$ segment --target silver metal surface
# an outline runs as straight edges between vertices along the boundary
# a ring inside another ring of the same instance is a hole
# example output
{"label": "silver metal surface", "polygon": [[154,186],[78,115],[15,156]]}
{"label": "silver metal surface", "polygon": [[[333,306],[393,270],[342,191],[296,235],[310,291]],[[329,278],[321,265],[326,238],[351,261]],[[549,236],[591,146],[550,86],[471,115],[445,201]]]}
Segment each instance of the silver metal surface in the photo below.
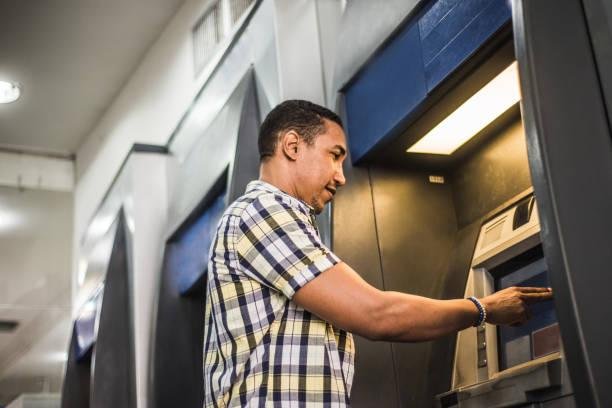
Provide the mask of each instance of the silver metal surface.
{"label": "silver metal surface", "polygon": [[246,77],[236,88],[225,105],[206,129],[198,128],[197,123],[190,124],[183,128],[187,132],[192,132],[199,135],[198,139],[191,147],[189,153],[182,161],[177,163],[177,167],[170,181],[171,185],[170,196],[171,200],[168,218],[169,221],[165,236],[169,237],[192,212],[226,169],[231,165],[236,151],[236,141],[245,93],[250,77]]}
{"label": "silver metal surface", "polygon": [[95,216],[93,218],[82,241],[79,262],[83,279],[82,284],[77,284],[77,293],[74,303],[74,309],[77,313],[80,308],[104,282],[113,242],[115,222],[120,211],[124,210],[128,245],[128,267],[131,291],[129,294],[133,307],[130,311],[135,355],[136,394],[138,407],[146,407],[148,358],[154,308],[153,301],[161,268],[161,258],[167,211],[166,168],[168,159],[167,155],[133,152],[128,159]]}
{"label": "silver metal surface", "polygon": [[[584,11],[584,4],[578,0],[555,1],[551,0],[530,1],[514,0],[513,5],[513,24],[522,95],[521,107],[527,136],[529,160],[542,225],[543,247],[547,259],[551,284],[555,292],[555,302],[567,363],[571,372],[577,405],[587,407],[612,407],[612,390],[608,385],[612,379],[612,367],[609,363],[609,346],[612,342],[612,327],[600,323],[607,320],[612,301],[609,295],[610,275],[607,271],[612,261],[609,243],[612,239],[612,189],[601,187],[612,185],[612,137]],[[591,182],[596,174],[597,183]]]}
{"label": "silver metal surface", "polygon": [[342,18],[340,31],[338,39],[338,47],[333,79],[332,89],[336,92],[350,80],[398,26],[415,8],[423,0],[389,0],[385,1],[357,0],[347,1],[346,9]]}

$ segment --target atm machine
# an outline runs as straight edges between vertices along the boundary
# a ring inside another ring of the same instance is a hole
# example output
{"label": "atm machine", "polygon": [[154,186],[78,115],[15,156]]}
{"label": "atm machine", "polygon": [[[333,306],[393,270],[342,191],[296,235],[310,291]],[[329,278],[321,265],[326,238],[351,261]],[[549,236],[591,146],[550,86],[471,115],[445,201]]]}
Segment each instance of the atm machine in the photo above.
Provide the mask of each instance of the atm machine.
{"label": "atm machine", "polygon": [[[531,317],[525,324],[518,326],[497,326],[486,323],[476,328],[471,328],[460,332],[457,338],[452,378],[452,389],[448,392],[437,396],[437,407],[571,407],[575,406],[571,384],[564,359],[559,327],[553,301],[547,301],[530,306]],[[513,200],[512,204],[483,224],[478,237],[465,290],[465,297],[473,296],[480,298],[499,290],[514,286],[550,286],[546,261],[542,250],[538,212],[533,193],[526,192]]]}

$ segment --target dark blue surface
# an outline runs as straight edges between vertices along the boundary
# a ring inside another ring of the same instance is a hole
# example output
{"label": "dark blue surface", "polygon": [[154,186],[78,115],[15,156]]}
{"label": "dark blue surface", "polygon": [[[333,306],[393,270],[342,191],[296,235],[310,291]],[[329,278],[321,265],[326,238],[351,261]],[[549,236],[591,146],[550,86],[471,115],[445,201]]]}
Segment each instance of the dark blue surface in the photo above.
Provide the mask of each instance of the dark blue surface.
{"label": "dark blue surface", "polygon": [[225,198],[226,192],[224,189],[202,212],[177,238],[169,244],[168,248],[169,264],[169,271],[180,293],[183,294],[188,291],[201,276],[206,272],[208,262],[209,252],[216,230],[217,225],[225,209]]}
{"label": "dark blue surface", "polygon": [[[504,351],[505,347],[507,343],[520,337],[530,336],[535,331],[541,329],[557,322],[553,301],[548,301],[536,304],[530,307],[532,318],[526,323],[521,326],[516,327],[508,326],[498,326],[500,350],[500,370],[508,368],[508,357]],[[537,287],[549,287],[550,284],[544,259],[540,259],[525,266],[501,278],[496,281],[496,290],[500,290],[512,286]],[[531,340],[529,343],[531,349]]]}
{"label": "dark blue surface", "polygon": [[433,2],[414,17],[364,68],[357,77],[345,90],[345,103],[349,144],[352,159],[355,164],[386,139],[393,137],[410,115],[426,100],[429,93],[472,56],[479,48],[511,18],[511,10],[506,0],[439,0]]}
{"label": "dark blue surface", "polygon": [[347,126],[350,143],[351,154],[354,161],[360,158],[384,137],[390,133],[410,111],[414,109],[426,96],[424,71],[420,49],[419,29],[417,25],[413,25],[404,31],[370,63],[360,77],[348,89],[346,93]]}
{"label": "dark blue surface", "polygon": [[430,5],[429,9],[425,10],[419,20],[420,34],[422,39],[427,37],[429,34],[461,0],[439,0]]}
{"label": "dark blue surface", "polygon": [[505,0],[464,0],[459,2],[455,8],[447,14],[445,18],[430,34],[423,42],[423,53],[429,57],[426,61],[425,73],[427,80],[427,88],[430,92],[463,63],[467,61],[491,36],[511,19],[511,9]]}
{"label": "dark blue surface", "polygon": [[[429,24],[431,29],[427,32],[423,27],[421,31],[421,39],[423,51],[423,59],[426,66],[443,50],[449,47],[457,36],[468,28],[472,21],[478,17],[491,0],[464,0],[457,1],[453,8],[448,10],[442,18],[434,24],[433,20]],[[422,28],[423,26],[424,18],[419,23]],[[424,17],[431,12],[430,10]]]}
{"label": "dark blue surface", "polygon": [[77,360],[82,359],[92,348],[96,340],[95,325],[96,319],[99,313],[101,304],[100,297],[103,291],[99,291],[81,308],[82,310],[75,320],[74,327],[76,334],[76,356]]}

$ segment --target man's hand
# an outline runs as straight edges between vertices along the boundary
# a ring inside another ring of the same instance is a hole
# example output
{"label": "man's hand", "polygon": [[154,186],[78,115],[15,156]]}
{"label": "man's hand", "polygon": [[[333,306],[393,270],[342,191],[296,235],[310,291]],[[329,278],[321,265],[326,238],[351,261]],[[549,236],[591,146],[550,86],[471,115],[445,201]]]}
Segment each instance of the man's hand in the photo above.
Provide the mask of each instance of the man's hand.
{"label": "man's hand", "polygon": [[511,325],[519,325],[525,322],[531,317],[529,307],[531,304],[552,299],[553,295],[551,288],[533,287],[510,287],[480,299],[480,301],[487,311],[487,322],[492,324]]}

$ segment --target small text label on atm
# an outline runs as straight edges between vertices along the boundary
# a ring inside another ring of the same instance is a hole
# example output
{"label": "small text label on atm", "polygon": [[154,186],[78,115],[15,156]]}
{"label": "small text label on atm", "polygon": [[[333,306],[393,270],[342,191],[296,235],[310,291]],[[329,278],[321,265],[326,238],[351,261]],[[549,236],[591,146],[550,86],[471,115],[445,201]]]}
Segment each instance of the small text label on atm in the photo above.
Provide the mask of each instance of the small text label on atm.
{"label": "small text label on atm", "polygon": [[429,177],[429,181],[430,183],[439,184],[444,184],[445,182],[444,178],[443,176],[435,175],[430,175]]}

